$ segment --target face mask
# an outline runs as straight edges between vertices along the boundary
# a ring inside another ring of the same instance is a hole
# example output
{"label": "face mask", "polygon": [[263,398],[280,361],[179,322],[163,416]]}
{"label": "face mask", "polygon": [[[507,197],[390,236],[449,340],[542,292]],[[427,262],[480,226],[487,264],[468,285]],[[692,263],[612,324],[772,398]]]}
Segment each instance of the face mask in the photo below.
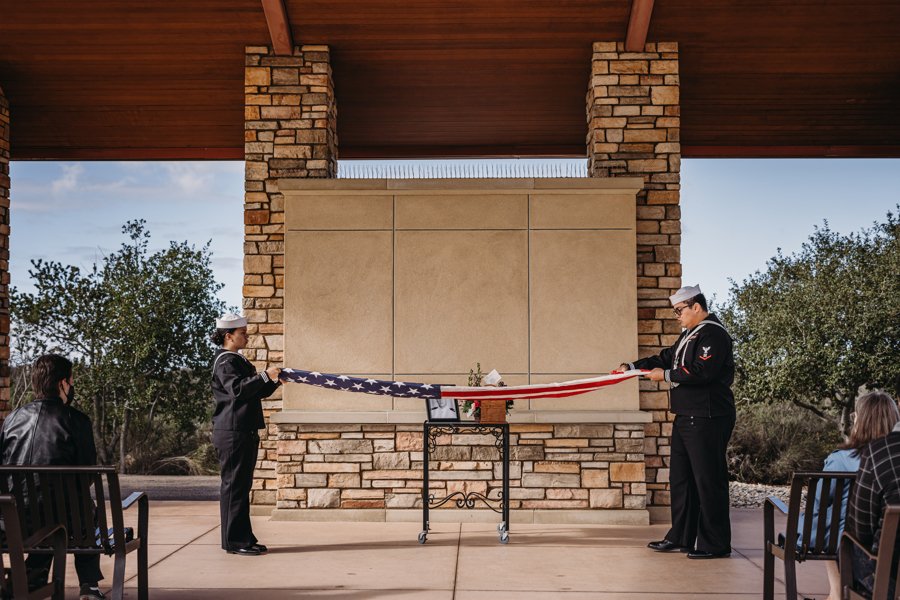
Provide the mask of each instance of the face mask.
{"label": "face mask", "polygon": [[74,400],[75,396],[75,389],[74,385],[70,385],[69,389],[66,396],[66,403],[67,405],[71,404]]}

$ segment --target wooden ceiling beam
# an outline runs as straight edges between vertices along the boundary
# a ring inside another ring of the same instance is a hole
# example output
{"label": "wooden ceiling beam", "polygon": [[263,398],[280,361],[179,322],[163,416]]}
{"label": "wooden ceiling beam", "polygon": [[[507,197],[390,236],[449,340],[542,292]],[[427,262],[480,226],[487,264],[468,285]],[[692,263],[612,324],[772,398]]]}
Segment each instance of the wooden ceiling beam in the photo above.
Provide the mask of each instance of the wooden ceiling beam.
{"label": "wooden ceiling beam", "polygon": [[625,41],[625,50],[629,52],[642,52],[646,43],[654,4],[654,0],[632,0],[632,4]]}
{"label": "wooden ceiling beam", "polygon": [[186,160],[244,160],[244,147],[201,148],[182,147],[153,148],[75,147],[12,147],[10,160],[65,160],[78,161],[135,160],[148,161],[163,160],[167,161]]}
{"label": "wooden ceiling beam", "polygon": [[291,31],[284,0],[261,0],[274,51],[276,55],[291,55],[293,51],[293,43]]}
{"label": "wooden ceiling beam", "polygon": [[900,145],[821,145],[775,146],[724,146],[682,145],[682,158],[739,158],[744,159],[763,158],[900,158]]}

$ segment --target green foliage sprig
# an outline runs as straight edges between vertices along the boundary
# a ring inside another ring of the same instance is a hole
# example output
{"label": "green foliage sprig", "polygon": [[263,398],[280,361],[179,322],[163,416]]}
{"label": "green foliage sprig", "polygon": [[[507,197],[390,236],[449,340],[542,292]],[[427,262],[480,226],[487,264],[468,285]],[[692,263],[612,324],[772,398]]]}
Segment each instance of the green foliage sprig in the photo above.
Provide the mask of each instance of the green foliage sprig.
{"label": "green foliage sprig", "polygon": [[[481,402],[478,400],[465,400],[461,405],[461,411],[477,420],[480,419],[481,409]],[[481,386],[483,382],[484,374],[481,370],[480,362],[478,362],[475,369],[470,369],[468,376],[467,383],[468,387],[477,387]],[[509,399],[506,403],[506,413],[508,414],[514,407],[514,401]]]}

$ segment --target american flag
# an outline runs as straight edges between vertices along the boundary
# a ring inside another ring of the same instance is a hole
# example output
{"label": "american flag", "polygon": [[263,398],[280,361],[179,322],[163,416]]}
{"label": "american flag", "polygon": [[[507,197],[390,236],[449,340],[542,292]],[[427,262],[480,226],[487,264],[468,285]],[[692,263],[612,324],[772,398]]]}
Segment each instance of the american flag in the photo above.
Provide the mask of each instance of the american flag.
{"label": "american flag", "polygon": [[545,398],[558,398],[587,393],[647,373],[647,370],[631,370],[593,378],[554,383],[528,385],[505,387],[476,387],[442,386],[435,384],[380,380],[291,369],[282,369],[280,379],[331,389],[398,397],[435,399],[443,397],[464,400],[515,400]]}
{"label": "american flag", "polygon": [[538,384],[502,387],[442,387],[442,397],[464,400],[515,400],[549,398],[559,398],[577,395],[594,391],[602,387],[616,384],[625,380],[650,372],[645,370],[631,370],[592,378],[555,383]]}
{"label": "american flag", "polygon": [[414,398],[436,399],[441,397],[440,385],[433,384],[383,380],[378,380],[370,378],[363,378],[293,369],[282,369],[279,379],[330,389],[397,397]]}

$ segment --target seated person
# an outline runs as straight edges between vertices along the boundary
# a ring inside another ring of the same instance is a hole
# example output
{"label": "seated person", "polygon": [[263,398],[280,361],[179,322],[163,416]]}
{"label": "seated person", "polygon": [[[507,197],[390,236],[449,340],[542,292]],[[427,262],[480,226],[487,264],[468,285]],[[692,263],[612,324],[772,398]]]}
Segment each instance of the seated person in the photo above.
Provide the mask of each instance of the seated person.
{"label": "seated person", "polygon": [[[35,400],[14,410],[5,420],[0,431],[0,453],[4,465],[96,465],[97,459],[90,417],[70,406],[75,394],[71,362],[62,356],[49,354],[39,357],[33,366],[32,379]],[[99,590],[98,583],[103,577],[100,568],[100,556],[96,554],[75,556],[74,562],[80,585],[80,600],[97,600],[105,597]],[[46,584],[53,557],[45,554],[30,554],[26,560],[30,588]]]}
{"label": "seated person", "polygon": [[[859,470],[861,460],[871,441],[886,436],[900,419],[900,412],[896,403],[889,395],[873,391],[858,398],[855,405],[855,419],[847,441],[827,457],[824,464],[824,471],[843,472],[855,472]],[[840,599],[840,575],[836,562],[826,560],[825,565],[831,590],[828,600]],[[812,510],[814,520],[809,539],[806,543],[812,548],[817,542],[817,527],[822,499],[821,481],[816,490]],[[840,518],[838,536],[843,532],[850,491],[850,487],[845,487],[838,514]],[[830,527],[836,506],[827,510],[825,526],[825,544],[829,543]],[[805,542],[802,538],[803,514],[798,524],[798,548]],[[828,492],[830,500],[833,496],[836,484],[832,483]]]}
{"label": "seated person", "polygon": [[[890,504],[900,504],[900,421],[898,421],[889,434],[870,443],[864,454],[854,491],[851,496],[847,513],[847,530],[874,554],[878,552],[878,544],[883,523],[885,505]],[[855,585],[865,591],[871,592],[874,584],[874,576],[875,564],[857,548],[853,547],[853,577]],[[898,564],[895,562],[892,569],[891,580],[887,597],[893,598],[895,594]],[[900,552],[900,536],[894,553]]]}

